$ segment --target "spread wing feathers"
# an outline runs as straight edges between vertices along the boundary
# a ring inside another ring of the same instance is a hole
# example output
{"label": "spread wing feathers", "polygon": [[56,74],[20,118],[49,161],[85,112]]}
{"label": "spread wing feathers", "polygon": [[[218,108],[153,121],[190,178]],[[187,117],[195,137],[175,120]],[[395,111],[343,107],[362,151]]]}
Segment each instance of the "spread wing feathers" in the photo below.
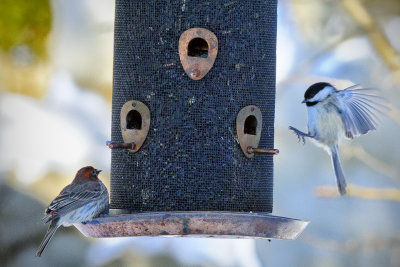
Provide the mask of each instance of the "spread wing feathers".
{"label": "spread wing feathers", "polygon": [[64,188],[58,196],[53,200],[49,206],[46,211],[46,216],[42,219],[46,223],[65,214],[69,213],[69,212],[85,205],[93,200],[98,198],[105,193],[106,188],[99,183],[89,183],[77,185],[73,185],[71,184]]}
{"label": "spread wing feathers", "polygon": [[374,89],[354,89],[358,86],[352,86],[344,90],[338,91],[337,92],[334,97],[336,98],[338,104],[338,108],[341,114],[346,130],[346,137],[351,138],[364,134],[371,130],[375,130],[380,121],[380,117],[385,116],[389,109],[387,106],[387,101],[383,98],[377,95],[378,90]]}

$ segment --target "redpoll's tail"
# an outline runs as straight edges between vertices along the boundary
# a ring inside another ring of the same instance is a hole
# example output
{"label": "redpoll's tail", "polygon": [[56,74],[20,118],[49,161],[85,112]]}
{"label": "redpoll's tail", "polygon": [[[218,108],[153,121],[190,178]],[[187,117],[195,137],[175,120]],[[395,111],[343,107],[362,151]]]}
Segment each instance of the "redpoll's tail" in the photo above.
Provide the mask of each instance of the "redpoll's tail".
{"label": "redpoll's tail", "polygon": [[337,146],[335,146],[331,148],[331,153],[332,161],[336,177],[337,181],[338,189],[341,196],[345,195],[346,193],[346,183],[345,179],[341,165],[338,153],[338,149]]}
{"label": "redpoll's tail", "polygon": [[52,237],[58,228],[60,226],[57,224],[58,220],[53,220],[50,225],[47,231],[45,236],[42,241],[37,251],[36,256],[36,257],[40,257],[42,253],[46,247]]}

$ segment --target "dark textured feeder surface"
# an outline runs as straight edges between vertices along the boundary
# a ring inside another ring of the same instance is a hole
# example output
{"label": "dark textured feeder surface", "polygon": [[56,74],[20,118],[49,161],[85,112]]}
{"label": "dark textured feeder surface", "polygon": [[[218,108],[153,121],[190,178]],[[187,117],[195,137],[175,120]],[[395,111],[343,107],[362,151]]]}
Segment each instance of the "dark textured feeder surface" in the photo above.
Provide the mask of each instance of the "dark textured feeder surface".
{"label": "dark textured feeder surface", "polygon": [[79,224],[75,225],[86,237],[115,237],[138,236],[177,236],[216,237],[241,238],[251,237],[285,239],[295,239],[304,229],[309,222],[289,218],[274,216],[269,214],[251,213],[200,212],[166,212],[162,213],[149,213],[129,214],[101,217],[93,220],[84,224]]}
{"label": "dark textured feeder surface", "polygon": [[[143,102],[150,109],[151,121],[148,135],[140,150],[134,154],[124,149],[112,150],[111,183],[111,209],[128,209],[134,212],[190,211],[273,212],[273,155],[257,155],[251,159],[246,158],[238,144],[235,123],[238,112],[247,105],[256,105],[261,110],[263,122],[259,147],[274,148],[275,79],[276,31],[276,0],[232,1],[146,1],[117,0],[115,18],[114,79],[112,105],[112,142],[123,142],[120,117],[121,108],[127,101],[136,100]],[[201,27],[211,31],[218,37],[218,54],[213,67],[202,80],[193,80],[186,74],[181,64],[178,52],[178,42],[182,32],[195,27]]]}

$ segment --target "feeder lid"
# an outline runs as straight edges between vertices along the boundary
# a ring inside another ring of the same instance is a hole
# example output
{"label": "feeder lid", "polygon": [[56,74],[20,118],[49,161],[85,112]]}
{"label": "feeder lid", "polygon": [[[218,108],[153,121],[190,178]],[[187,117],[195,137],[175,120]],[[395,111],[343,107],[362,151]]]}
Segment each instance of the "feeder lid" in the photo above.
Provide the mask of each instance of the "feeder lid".
{"label": "feeder lid", "polygon": [[84,224],[75,224],[75,227],[87,237],[92,237],[96,238],[109,237],[146,236],[172,236],[205,237],[252,238],[296,239],[299,234],[305,229],[309,222],[300,220],[276,216],[266,213],[215,212],[154,212],[116,215],[118,210],[110,210],[111,216],[107,216],[96,218]]}

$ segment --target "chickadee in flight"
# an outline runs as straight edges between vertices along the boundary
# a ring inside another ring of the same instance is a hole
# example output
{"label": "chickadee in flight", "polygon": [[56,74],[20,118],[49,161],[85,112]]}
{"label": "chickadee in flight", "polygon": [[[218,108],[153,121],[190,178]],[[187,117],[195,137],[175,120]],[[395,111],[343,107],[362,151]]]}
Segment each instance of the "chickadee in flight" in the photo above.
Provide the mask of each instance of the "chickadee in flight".
{"label": "chickadee in flight", "polygon": [[334,169],[337,180],[338,190],[341,195],[346,194],[346,183],[338,154],[338,143],[344,137],[349,139],[366,133],[371,130],[375,130],[379,121],[378,116],[386,113],[388,109],[385,105],[384,99],[374,94],[378,90],[370,89],[357,89],[358,85],[352,86],[343,90],[338,90],[330,84],[325,82],[320,82],[312,85],[305,91],[303,103],[307,104],[308,116],[308,133],[304,133],[291,126],[288,128],[291,130],[305,143],[305,137],[309,137],[326,150],[331,156]]}

